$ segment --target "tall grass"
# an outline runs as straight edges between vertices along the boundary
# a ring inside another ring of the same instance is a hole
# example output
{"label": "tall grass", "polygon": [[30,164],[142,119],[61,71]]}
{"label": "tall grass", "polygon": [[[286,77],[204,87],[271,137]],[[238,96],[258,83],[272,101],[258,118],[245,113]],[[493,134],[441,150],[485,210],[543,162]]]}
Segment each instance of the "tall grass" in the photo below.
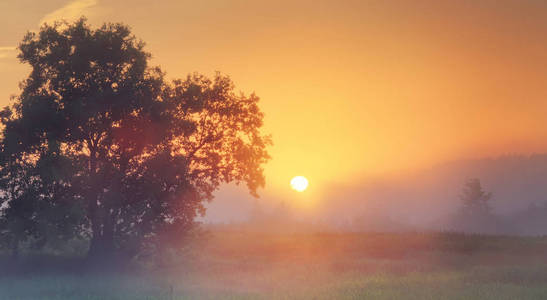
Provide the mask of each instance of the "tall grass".
{"label": "tall grass", "polygon": [[[407,233],[395,234],[373,233],[313,233],[283,234],[216,230],[176,262],[161,268],[147,268],[108,274],[88,274],[78,269],[78,258],[54,257],[27,257],[12,265],[22,268],[11,273],[4,269],[0,274],[0,299],[273,299],[547,299],[547,238],[532,238],[474,235],[454,233]],[[5,259],[1,265],[8,265]]]}

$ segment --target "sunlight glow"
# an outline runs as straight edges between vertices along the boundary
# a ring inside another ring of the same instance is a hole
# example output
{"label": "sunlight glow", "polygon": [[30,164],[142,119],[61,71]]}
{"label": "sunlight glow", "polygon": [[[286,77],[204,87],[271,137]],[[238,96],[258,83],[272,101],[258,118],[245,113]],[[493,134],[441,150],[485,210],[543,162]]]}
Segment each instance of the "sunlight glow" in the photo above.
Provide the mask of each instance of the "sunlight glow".
{"label": "sunlight glow", "polygon": [[303,176],[297,176],[293,178],[292,179],[290,183],[290,184],[293,189],[299,192],[302,192],[307,189],[308,185],[308,180]]}

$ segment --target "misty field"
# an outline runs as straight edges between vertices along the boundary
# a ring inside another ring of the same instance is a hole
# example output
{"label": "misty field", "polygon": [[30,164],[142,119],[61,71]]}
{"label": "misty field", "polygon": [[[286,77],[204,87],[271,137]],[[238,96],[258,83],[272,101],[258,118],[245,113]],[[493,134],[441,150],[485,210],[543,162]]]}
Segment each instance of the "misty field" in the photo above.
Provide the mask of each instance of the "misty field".
{"label": "misty field", "polygon": [[[71,268],[62,269],[63,261],[71,259],[64,257],[27,257],[15,274],[0,273],[0,299],[260,299],[520,299],[545,299],[547,295],[547,238],[486,236],[443,233],[376,234],[372,233],[313,233],[277,234],[222,230],[214,230],[199,239],[178,259],[172,259],[161,268],[142,266],[129,271],[97,275],[83,272],[70,263]],[[24,271],[32,266],[33,271]]]}

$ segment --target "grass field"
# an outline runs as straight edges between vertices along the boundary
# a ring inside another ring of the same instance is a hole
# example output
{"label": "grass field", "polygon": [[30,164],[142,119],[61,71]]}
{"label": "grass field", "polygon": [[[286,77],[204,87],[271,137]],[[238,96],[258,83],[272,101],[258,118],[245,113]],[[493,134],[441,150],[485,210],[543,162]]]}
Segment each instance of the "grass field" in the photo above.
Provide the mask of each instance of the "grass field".
{"label": "grass field", "polygon": [[282,234],[216,230],[200,240],[179,262],[173,262],[159,269],[102,275],[81,273],[77,270],[62,272],[49,272],[46,262],[41,270],[14,275],[2,273],[0,280],[0,299],[268,299],[547,299],[547,238],[481,236],[446,233],[426,233],[384,234],[360,233]]}

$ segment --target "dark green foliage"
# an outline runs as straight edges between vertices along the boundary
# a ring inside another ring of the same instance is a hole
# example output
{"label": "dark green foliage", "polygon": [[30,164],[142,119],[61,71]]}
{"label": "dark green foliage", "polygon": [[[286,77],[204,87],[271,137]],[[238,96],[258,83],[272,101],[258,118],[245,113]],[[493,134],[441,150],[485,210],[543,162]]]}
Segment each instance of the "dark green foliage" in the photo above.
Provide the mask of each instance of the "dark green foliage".
{"label": "dark green foliage", "polygon": [[266,149],[270,139],[259,132],[263,116],[258,107],[258,97],[234,94],[234,85],[228,77],[217,74],[212,80],[197,74],[167,84],[160,69],[148,67],[149,53],[144,51],[144,43],[137,40],[126,26],[119,24],[107,24],[98,29],[91,29],[83,19],[73,24],[61,23],[42,27],[38,34],[28,33],[20,46],[19,59],[33,68],[29,76],[23,83],[21,95],[0,115],[4,128],[1,142],[2,152],[1,161],[3,202],[2,230],[7,239],[49,239],[49,234],[37,233],[46,228],[52,228],[55,236],[66,239],[74,235],[91,238],[90,256],[97,256],[122,251],[130,258],[149,245],[166,246],[176,243],[193,225],[195,216],[204,213],[203,201],[212,199],[214,190],[223,182],[245,182],[253,195],[264,182],[262,165],[269,158]]}

